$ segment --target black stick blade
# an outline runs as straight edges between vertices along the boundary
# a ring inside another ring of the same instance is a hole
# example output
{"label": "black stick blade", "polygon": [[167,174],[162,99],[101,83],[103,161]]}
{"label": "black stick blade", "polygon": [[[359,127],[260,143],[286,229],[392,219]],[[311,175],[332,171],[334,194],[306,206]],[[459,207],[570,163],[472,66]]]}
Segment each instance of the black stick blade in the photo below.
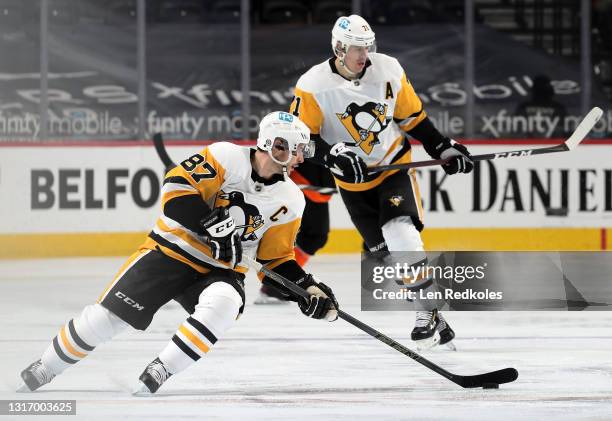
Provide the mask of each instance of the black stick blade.
{"label": "black stick blade", "polygon": [[495,371],[478,375],[468,376],[458,376],[456,383],[465,388],[475,388],[482,387],[486,384],[501,384],[513,382],[518,378],[518,371],[513,368],[506,368],[504,369]]}

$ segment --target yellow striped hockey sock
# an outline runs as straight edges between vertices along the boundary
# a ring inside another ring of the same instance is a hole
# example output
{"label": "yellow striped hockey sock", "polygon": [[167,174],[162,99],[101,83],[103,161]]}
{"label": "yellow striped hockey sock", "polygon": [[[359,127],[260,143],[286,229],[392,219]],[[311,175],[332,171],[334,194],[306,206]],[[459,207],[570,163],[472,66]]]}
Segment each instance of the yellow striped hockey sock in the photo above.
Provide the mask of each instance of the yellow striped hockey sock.
{"label": "yellow striped hockey sock", "polygon": [[217,341],[217,337],[203,324],[190,316],[179,328],[168,344],[159,355],[160,360],[164,362],[169,371],[174,374],[183,370],[196,361],[203,357]]}
{"label": "yellow striped hockey sock", "polygon": [[74,323],[74,319],[71,319],[66,325],[62,327],[58,334],[53,339],[52,343],[45,352],[42,358],[44,365],[52,370],[55,374],[59,374],[67,368],[86,357],[95,347],[85,342],[77,332]]}
{"label": "yellow striped hockey sock", "polygon": [[41,358],[44,365],[57,375],[84,358],[100,344],[110,339],[125,329],[128,324],[99,304],[93,304],[85,307],[79,316],[71,320],[61,328]]}

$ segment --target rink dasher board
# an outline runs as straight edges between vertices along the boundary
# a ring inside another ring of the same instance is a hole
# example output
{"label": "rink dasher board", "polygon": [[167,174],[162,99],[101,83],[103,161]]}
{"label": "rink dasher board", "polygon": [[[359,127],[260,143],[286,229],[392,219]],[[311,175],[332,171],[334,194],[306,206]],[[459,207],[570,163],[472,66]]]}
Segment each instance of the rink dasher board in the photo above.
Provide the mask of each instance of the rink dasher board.
{"label": "rink dasher board", "polygon": [[[151,146],[99,146],[89,147],[80,145],[61,147],[4,147],[0,149],[0,234],[137,232],[149,230],[159,211],[159,197],[163,176],[163,168]],[[424,168],[416,172],[426,225],[431,228],[444,227],[606,227],[612,219],[612,171],[608,162],[612,145],[583,145],[573,152],[481,163],[479,170],[471,174],[446,177],[440,167]],[[333,198],[331,209],[332,228],[351,228],[352,224],[338,196]],[[169,147],[170,154],[177,161],[201,150],[197,145]],[[499,145],[469,145],[473,154],[509,150],[508,144]],[[427,157],[420,148],[415,148],[413,160]],[[566,210],[567,216],[559,216]]]}

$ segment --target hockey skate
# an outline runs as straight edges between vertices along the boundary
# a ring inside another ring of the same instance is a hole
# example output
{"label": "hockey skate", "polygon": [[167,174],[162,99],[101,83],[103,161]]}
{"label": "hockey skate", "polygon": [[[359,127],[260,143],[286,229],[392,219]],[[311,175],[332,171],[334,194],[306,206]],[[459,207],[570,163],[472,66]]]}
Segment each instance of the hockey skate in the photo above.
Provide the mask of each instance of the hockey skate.
{"label": "hockey skate", "polygon": [[260,289],[258,297],[254,300],[254,304],[259,305],[271,305],[288,304],[289,302],[287,299],[275,290],[263,284]]}
{"label": "hockey skate", "polygon": [[139,378],[139,383],[136,389],[133,393],[135,395],[147,395],[155,393],[161,386],[172,374],[167,369],[158,357],[147,366]]}
{"label": "hockey skate", "polygon": [[21,372],[21,377],[24,382],[17,390],[17,392],[31,392],[50,382],[55,376],[48,368],[44,366],[40,359],[33,363]]}
{"label": "hockey skate", "polygon": [[443,316],[439,311],[438,314],[439,322],[436,328],[440,336],[439,345],[446,345],[446,347],[453,351],[456,351],[456,348],[452,341],[455,337],[455,333],[450,326],[446,321]]}
{"label": "hockey skate", "polygon": [[422,350],[431,348],[437,345],[440,341],[440,334],[437,328],[440,322],[438,315],[438,311],[434,309],[433,311],[417,311],[415,326],[411,333],[411,339],[417,343],[417,349]]}
{"label": "hockey skate", "polygon": [[429,349],[439,345],[445,345],[452,350],[457,350],[451,341],[455,338],[455,333],[437,309],[430,311],[417,311],[417,316],[414,329],[411,334],[412,341],[415,341],[419,350]]}

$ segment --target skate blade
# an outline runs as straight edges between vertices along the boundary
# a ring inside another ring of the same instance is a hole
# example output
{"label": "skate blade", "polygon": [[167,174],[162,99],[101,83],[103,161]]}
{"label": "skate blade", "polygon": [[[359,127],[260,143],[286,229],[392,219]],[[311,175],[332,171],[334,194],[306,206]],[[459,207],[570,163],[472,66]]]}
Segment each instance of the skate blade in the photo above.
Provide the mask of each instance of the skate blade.
{"label": "skate blade", "polygon": [[457,352],[456,351],[458,350],[452,341],[445,344],[444,345],[445,347],[451,351]]}
{"label": "skate blade", "polygon": [[440,336],[438,332],[436,331],[435,331],[433,336],[429,338],[416,341],[415,341],[417,349],[417,350],[422,351],[430,349],[438,345],[440,340]]}
{"label": "skate blade", "polygon": [[16,393],[32,393],[32,392],[25,383],[21,383],[21,385],[16,389]]}
{"label": "skate blade", "polygon": [[140,397],[151,396],[153,395],[148,388],[144,383],[139,381],[139,382],[137,386],[133,391],[131,395]]}

